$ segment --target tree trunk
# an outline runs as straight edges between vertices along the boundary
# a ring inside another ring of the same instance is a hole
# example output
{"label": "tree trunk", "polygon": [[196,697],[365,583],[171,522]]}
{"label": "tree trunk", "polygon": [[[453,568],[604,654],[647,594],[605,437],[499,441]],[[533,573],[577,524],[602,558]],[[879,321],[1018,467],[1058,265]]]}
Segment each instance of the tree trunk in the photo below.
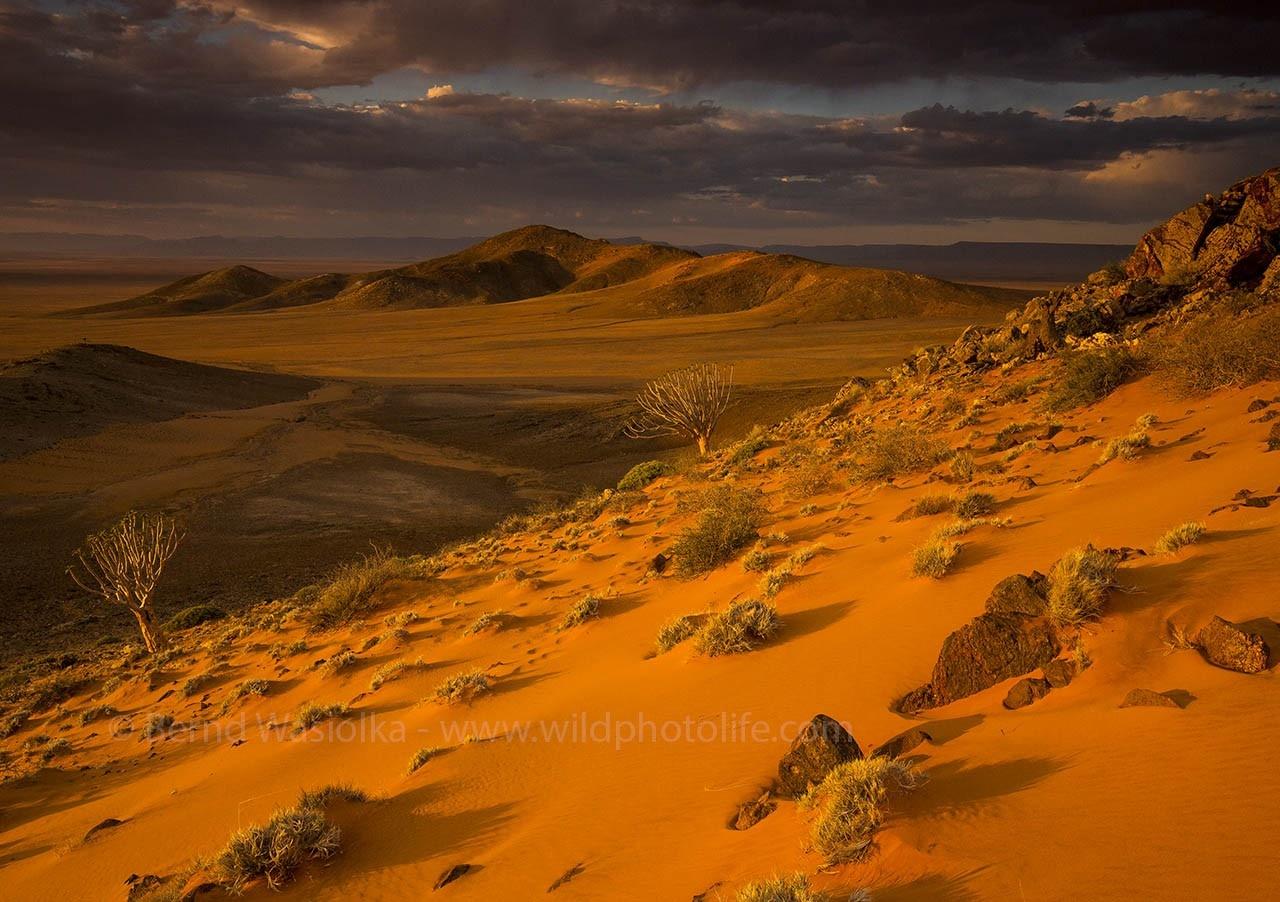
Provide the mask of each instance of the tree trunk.
{"label": "tree trunk", "polygon": [[697,438],[697,443],[699,456],[705,457],[709,450],[709,437],[705,435],[699,435]]}
{"label": "tree trunk", "polygon": [[154,625],[152,615],[149,609],[130,608],[136,619],[146,650],[150,655],[158,651],[160,645],[158,632]]}

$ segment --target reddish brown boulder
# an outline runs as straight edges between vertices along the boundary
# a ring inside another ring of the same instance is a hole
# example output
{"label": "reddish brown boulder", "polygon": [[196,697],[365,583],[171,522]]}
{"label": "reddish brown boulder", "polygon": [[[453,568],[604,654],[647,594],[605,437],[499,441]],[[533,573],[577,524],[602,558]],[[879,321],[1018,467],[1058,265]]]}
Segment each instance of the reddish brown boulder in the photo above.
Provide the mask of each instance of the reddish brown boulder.
{"label": "reddish brown boulder", "polygon": [[735,815],[732,826],[734,830],[743,831],[749,829],[777,809],[777,803],[772,800],[770,792],[766,791],[758,797],[739,806]]}
{"label": "reddish brown boulder", "polygon": [[1243,673],[1257,673],[1268,669],[1270,650],[1264,639],[1257,634],[1244,631],[1234,624],[1216,615],[1197,635],[1195,641],[1206,659],[1216,666]]}
{"label": "reddish brown boulder", "polygon": [[909,693],[898,702],[897,709],[902,712],[912,712],[942,706],[984,690],[1008,679],[1025,675],[1049,663],[1061,652],[1061,644],[1047,620],[1016,613],[985,613],[945,638],[930,682]]}
{"label": "reddish brown boulder", "polygon": [[795,739],[778,765],[778,789],[780,794],[793,798],[801,797],[812,785],[821,782],[828,772],[839,764],[863,757],[862,752],[853,736],[836,720],[824,714],[817,714]]}
{"label": "reddish brown boulder", "polygon": [[1042,671],[1044,678],[1052,688],[1058,689],[1069,685],[1076,673],[1076,666],[1073,661],[1066,659],[1056,659],[1043,667]]}
{"label": "reddish brown boulder", "polygon": [[1008,692],[1003,702],[1003,706],[1007,709],[1014,710],[1027,706],[1051,692],[1051,685],[1045,679],[1031,678],[1023,678],[1013,685]]}
{"label": "reddish brown boulder", "polygon": [[1047,578],[1042,574],[1034,570],[1030,576],[1015,574],[1000,581],[992,590],[985,603],[985,610],[990,613],[1016,613],[1034,616],[1044,615],[1047,604],[1046,590]]}
{"label": "reddish brown boulder", "polygon": [[911,728],[885,741],[872,752],[871,757],[882,757],[895,758],[903,756],[925,742],[932,742],[932,736],[924,730],[919,728]]}
{"label": "reddish brown boulder", "polygon": [[1168,707],[1179,708],[1178,703],[1165,694],[1142,688],[1135,688],[1129,692],[1121,703],[1119,707],[1123,708],[1134,707]]}

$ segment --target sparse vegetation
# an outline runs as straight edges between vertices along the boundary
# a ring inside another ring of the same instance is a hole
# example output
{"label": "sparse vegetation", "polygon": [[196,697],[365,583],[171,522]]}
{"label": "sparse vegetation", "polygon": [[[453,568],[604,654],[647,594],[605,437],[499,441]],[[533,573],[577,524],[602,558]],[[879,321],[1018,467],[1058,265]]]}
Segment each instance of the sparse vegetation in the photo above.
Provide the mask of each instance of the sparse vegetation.
{"label": "sparse vegetation", "polygon": [[[801,872],[788,875],[778,875],[748,884],[738,891],[735,897],[736,902],[828,902],[829,896],[811,887],[809,877]],[[855,902],[859,899],[865,900],[865,896],[860,897],[856,895],[850,898]]]}
{"label": "sparse vegetation", "polygon": [[1163,554],[1174,554],[1183,548],[1198,541],[1206,533],[1206,527],[1202,522],[1189,521],[1171,529],[1159,538],[1155,544],[1155,552]]}
{"label": "sparse vegetation", "polygon": [[956,498],[954,504],[954,512],[957,517],[964,520],[968,520],[991,515],[995,509],[995,497],[989,493],[970,491]]}
{"label": "sparse vegetation", "polygon": [[961,545],[944,535],[935,534],[913,550],[912,575],[919,577],[938,579],[944,577],[959,554]]}
{"label": "sparse vegetation", "polygon": [[316,628],[326,629],[348,623],[363,615],[372,607],[374,594],[389,581],[413,575],[414,567],[410,560],[393,555],[389,549],[378,549],[358,560],[346,563],[337,569],[318,593],[311,607],[311,622]]}
{"label": "sparse vegetation", "polygon": [[651,460],[635,465],[617,482],[617,490],[622,491],[632,491],[641,489],[661,477],[669,475],[675,472],[675,467],[669,463],[657,460]]}
{"label": "sparse vegetation", "polygon": [[1113,439],[1106,443],[1098,460],[1098,464],[1102,465],[1116,459],[1133,460],[1137,458],[1142,451],[1150,447],[1151,440],[1147,430],[1154,422],[1154,418],[1149,419],[1144,416],[1138,420],[1129,434]]}
{"label": "sparse vegetation", "polygon": [[690,577],[704,573],[726,563],[734,554],[758,538],[758,531],[764,517],[764,509],[758,493],[724,487],[708,492],[705,505],[696,523],[683,531],[672,549],[676,559],[677,571],[681,576]]}
{"label": "sparse vegetation", "polygon": [[744,556],[742,560],[742,565],[745,572],[762,572],[768,569],[770,565],[771,557],[768,553],[761,548],[756,548]]}
{"label": "sparse vegetation", "polygon": [[165,624],[165,629],[170,632],[175,632],[187,629],[210,622],[223,619],[228,616],[226,611],[213,605],[201,604],[185,608],[168,619]]}
{"label": "sparse vegetation", "polygon": [[1139,369],[1139,361],[1132,351],[1122,346],[1110,346],[1096,349],[1072,351],[1065,355],[1060,375],[1048,393],[1046,403],[1050,410],[1065,410],[1097,402],[1108,395],[1135,375]]}
{"label": "sparse vegetation", "polygon": [[854,471],[858,478],[864,481],[884,481],[930,468],[947,457],[949,450],[942,442],[932,438],[916,427],[908,424],[901,424],[875,430],[868,434],[859,447]]}
{"label": "sparse vegetation", "polygon": [[323,665],[323,669],[326,676],[336,675],[354,666],[359,659],[351,649],[342,649],[333,654]]}
{"label": "sparse vegetation", "polygon": [[263,877],[270,888],[279,889],[290,880],[295,872],[305,861],[327,859],[340,852],[341,830],[329,822],[323,811],[323,804],[309,804],[305,800],[294,807],[277,810],[264,825],[250,827],[233,834],[227,845],[216,857],[215,866],[220,882],[230,891],[238,893],[252,880]]}
{"label": "sparse vegetation", "polygon": [[811,831],[812,846],[832,864],[856,860],[866,853],[885,817],[888,798],[891,792],[912,790],[920,784],[922,777],[910,764],[900,759],[882,756],[852,760],[839,765],[830,771],[820,784],[813,787],[801,801],[802,807],[818,809]]}
{"label": "sparse vegetation", "polygon": [[965,450],[957,453],[952,457],[949,467],[951,477],[956,483],[967,484],[973,481],[975,469],[975,463],[973,455]]}
{"label": "sparse vegetation", "polygon": [[424,660],[420,658],[413,662],[408,662],[401,660],[387,663],[376,669],[371,678],[370,689],[375,691],[385,684],[399,679],[409,673],[425,670],[428,666]]}
{"label": "sparse vegetation", "polygon": [[467,628],[464,632],[465,635],[474,635],[489,630],[500,630],[505,624],[508,619],[507,613],[501,609],[482,613]]}
{"label": "sparse vegetation", "polygon": [[225,713],[238,700],[249,697],[260,697],[268,694],[271,686],[269,681],[262,679],[250,679],[239,684],[229,693],[224,702],[222,708]]}
{"label": "sparse vegetation", "polygon": [[908,519],[929,516],[950,511],[955,507],[955,499],[949,496],[938,494],[932,494],[919,497],[901,519]]}
{"label": "sparse vegetation", "polygon": [[729,455],[728,463],[734,466],[740,466],[751,460],[761,451],[767,448],[770,440],[766,430],[757,425],[753,427],[750,433],[735,445]]}
{"label": "sparse vegetation", "polygon": [[168,732],[173,726],[175,722],[173,715],[165,713],[152,713],[147,719],[141,732],[143,738],[149,739]]}
{"label": "sparse vegetation", "polygon": [[82,726],[87,725],[103,718],[116,716],[118,712],[114,707],[104,704],[100,704],[87,708],[79,713],[79,722]]}
{"label": "sparse vegetation", "polygon": [[477,668],[470,671],[454,675],[437,686],[433,694],[436,701],[448,705],[469,703],[475,698],[492,690],[492,679],[482,670]]}
{"label": "sparse vegetation", "polygon": [[599,616],[600,608],[600,598],[593,594],[589,594],[576,603],[567,611],[558,628],[562,631],[576,627],[584,623],[588,620]]}
{"label": "sparse vegetation", "polygon": [[1147,358],[1157,378],[1168,390],[1180,395],[1202,394],[1228,386],[1245,386],[1280,375],[1280,310],[1270,309],[1258,314],[1242,318],[1230,315],[1205,317],[1152,343]]}
{"label": "sparse vegetation", "polygon": [[835,473],[830,462],[816,455],[808,455],[799,463],[786,482],[786,489],[791,496],[797,498],[810,498],[832,489],[835,481]]}
{"label": "sparse vegetation", "polygon": [[694,638],[694,646],[697,653],[711,657],[749,652],[770,639],[777,633],[781,623],[776,607],[765,601],[751,599],[734,602],[723,612],[711,614]]}
{"label": "sparse vegetation", "polygon": [[659,630],[656,641],[656,645],[659,653],[665,653],[696,634],[701,624],[705,620],[707,615],[695,615],[681,615],[665,623]]}
{"label": "sparse vegetation", "polygon": [[349,713],[349,706],[343,703],[323,704],[308,702],[298,709],[294,717],[295,727],[295,732],[301,733],[326,720],[344,717]]}
{"label": "sparse vegetation", "polygon": [[427,763],[433,758],[439,755],[442,751],[437,747],[425,747],[420,749],[412,756],[408,769],[408,774],[413,774]]}
{"label": "sparse vegetation", "polygon": [[1117,563],[1116,558],[1089,545],[1069,551],[1055,563],[1049,574],[1047,613],[1050,619],[1060,627],[1077,626],[1100,615],[1105,603],[1107,593],[1115,584],[1114,579]]}

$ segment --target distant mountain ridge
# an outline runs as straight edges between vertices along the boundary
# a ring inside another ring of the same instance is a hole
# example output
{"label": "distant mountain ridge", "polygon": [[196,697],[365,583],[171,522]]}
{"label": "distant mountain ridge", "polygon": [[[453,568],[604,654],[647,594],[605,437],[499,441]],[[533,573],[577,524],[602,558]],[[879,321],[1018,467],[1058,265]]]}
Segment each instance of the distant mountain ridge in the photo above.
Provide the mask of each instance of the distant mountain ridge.
{"label": "distant mountain ridge", "polygon": [[[629,236],[608,239],[618,245],[647,244],[680,247],[705,255],[748,250],[792,255],[827,263],[903,270],[955,281],[999,281],[1075,282],[1108,263],[1128,257],[1132,244],[1098,244],[961,241],[945,245],[899,244],[769,244],[763,245],[721,244],[679,245]],[[0,254],[16,257],[72,256],[140,258],[182,258],[247,261],[292,259],[327,260],[416,261],[456,253],[483,241],[483,237],[393,237],[307,238],[280,236],[223,237],[212,236],[172,239],[154,239],[133,235],[119,236],[53,233],[0,233]]]}
{"label": "distant mountain ridge", "polygon": [[332,310],[390,310],[496,304],[555,295],[574,295],[611,314],[661,316],[734,312],[767,306],[788,319],[818,321],[962,313],[977,307],[1009,306],[1023,299],[1020,292],[955,284],[916,274],[832,265],[798,257],[747,250],[707,257],[672,245],[610,242],[543,225],[531,225],[503,233],[454,253],[397,268],[354,274],[328,273],[289,282],[243,264],[188,277],[136,297],[71,311],[73,315],[171,316],[204,313],[248,313],[306,306]]}

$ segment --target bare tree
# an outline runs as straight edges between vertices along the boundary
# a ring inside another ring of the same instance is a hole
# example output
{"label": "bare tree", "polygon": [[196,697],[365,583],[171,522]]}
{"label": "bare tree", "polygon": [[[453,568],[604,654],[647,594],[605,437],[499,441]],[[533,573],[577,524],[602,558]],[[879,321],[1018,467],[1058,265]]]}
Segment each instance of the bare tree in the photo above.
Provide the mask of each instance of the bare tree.
{"label": "bare tree", "polygon": [[185,536],[185,531],[173,520],[161,514],[145,514],[134,511],[127,514],[116,524],[87,538],[84,545],[74,553],[76,560],[66,571],[79,587],[110,602],[128,608],[135,618],[148,653],[154,653],[160,645],[150,603],[162,570]]}
{"label": "bare tree", "polygon": [[647,438],[668,435],[683,435],[696,441],[700,455],[708,454],[713,431],[729,403],[733,382],[733,367],[714,363],[702,363],[669,372],[647,384],[636,399],[643,413],[626,426],[625,433],[631,438]]}

